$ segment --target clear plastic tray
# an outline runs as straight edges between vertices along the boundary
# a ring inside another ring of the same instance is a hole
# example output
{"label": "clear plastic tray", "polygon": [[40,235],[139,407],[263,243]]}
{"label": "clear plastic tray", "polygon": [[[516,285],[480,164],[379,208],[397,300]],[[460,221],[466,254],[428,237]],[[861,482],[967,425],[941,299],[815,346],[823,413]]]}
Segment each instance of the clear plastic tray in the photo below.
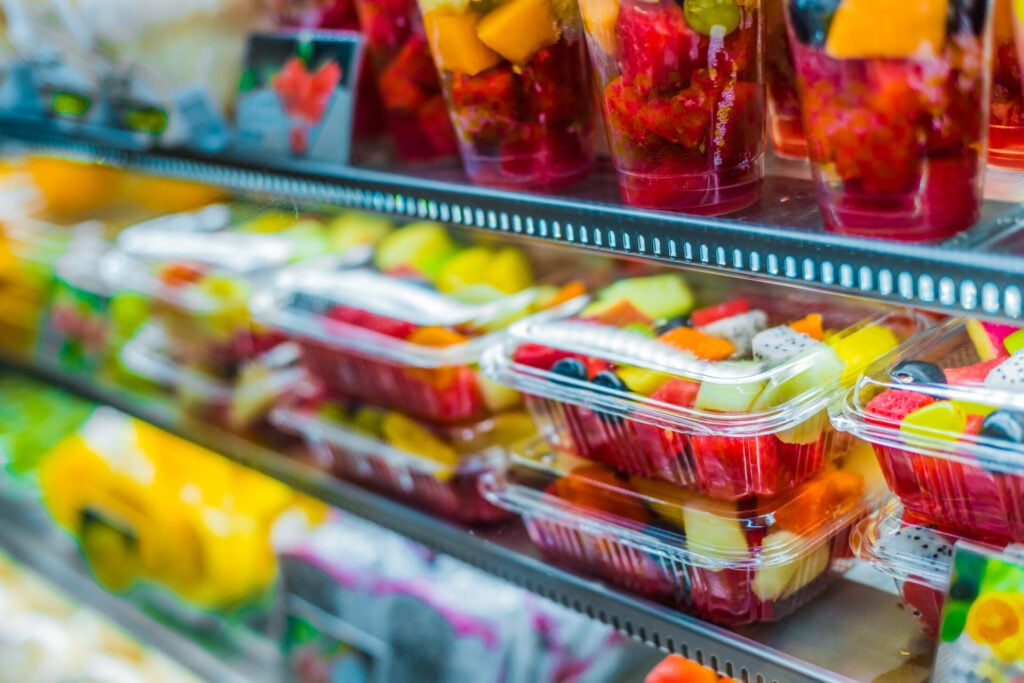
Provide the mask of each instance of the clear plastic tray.
{"label": "clear plastic tray", "polygon": [[710,620],[730,625],[776,620],[791,613],[817,593],[828,581],[830,567],[838,572],[847,568],[849,534],[853,524],[879,503],[886,492],[870,450],[863,447],[840,456],[835,465],[782,496],[737,503],[712,499],[661,481],[616,475],[613,471],[566,454],[553,455],[541,449],[515,458],[508,471],[484,477],[483,484],[486,498],[522,516],[532,540],[545,556],[652,598],[667,602]]}
{"label": "clear plastic tray", "polygon": [[[890,487],[911,513],[945,530],[981,541],[1024,541],[1024,444],[979,433],[989,418],[999,429],[1012,428],[1024,407],[1024,393],[1014,385],[1012,375],[1013,362],[1024,368],[1024,355],[1014,355],[1011,365],[1003,366],[1008,356],[1000,339],[1009,329],[992,328],[994,338],[977,321],[951,319],[904,345],[875,364],[833,410],[834,426],[871,442]],[[997,386],[986,379],[997,365],[1009,380]],[[911,360],[922,363],[913,367],[900,365]],[[903,375],[910,372],[919,379],[912,381]],[[985,359],[1000,352],[1003,358]]]}
{"label": "clear plastic tray", "polygon": [[[363,401],[437,423],[448,424],[474,422],[522,403],[516,392],[494,385],[478,373],[477,365],[485,349],[497,342],[507,321],[532,313],[531,319],[552,319],[563,314],[572,301],[542,311],[544,297],[558,296],[558,288],[539,285],[480,304],[469,304],[424,285],[423,281],[384,274],[372,269],[353,269],[343,272],[307,269],[293,277],[283,278],[257,294],[253,307],[257,319],[301,345],[308,369],[334,394]],[[405,325],[411,330],[408,338],[392,336],[359,324],[330,318],[328,312],[338,307],[370,314],[374,320]],[[412,336],[426,329],[444,332],[463,330],[444,344],[417,343]]]}
{"label": "clear plastic tray", "polygon": [[[452,519],[467,523],[488,523],[508,519],[512,514],[486,501],[480,493],[478,484],[482,475],[504,465],[508,447],[496,439],[520,441],[529,439],[532,426],[528,416],[521,412],[508,412],[469,426],[444,428],[430,427],[402,415],[373,408],[327,402],[316,406],[286,405],[275,408],[270,421],[282,431],[301,435],[307,443],[319,465],[346,479],[383,491]],[[449,457],[447,461],[417,453],[394,440],[400,430],[410,445],[421,449],[444,450]]]}
{"label": "clear plastic tray", "polygon": [[[791,359],[775,364],[746,360],[705,361],[651,337],[584,317],[580,306],[573,317],[561,320],[527,320],[511,326],[507,337],[486,352],[482,367],[493,380],[520,390],[540,429],[552,446],[610,466],[621,472],[663,479],[723,500],[777,494],[807,479],[824,466],[828,454],[844,448],[827,421],[827,406],[843,383],[851,381],[862,366],[920,329],[922,321],[907,310],[880,314],[879,309],[849,308],[816,300],[801,300],[799,294],[767,300],[764,294],[743,293],[752,311],[763,311],[765,327],[782,326],[814,311],[821,311],[825,329],[839,329],[828,340]],[[596,384],[591,365],[601,368],[657,376],[662,384],[650,394]],[[591,373],[587,380],[553,372],[550,363],[565,358],[582,360]],[[690,388],[685,401],[660,394],[664,387]],[[873,355],[867,349],[881,337],[889,345]],[[730,410],[718,409],[715,394],[727,397]],[[845,363],[832,349],[840,349],[850,361]]]}
{"label": "clear plastic tray", "polygon": [[187,365],[175,359],[168,351],[170,339],[159,325],[149,324],[121,348],[121,359],[127,369],[145,379],[174,391],[181,409],[189,413],[218,424],[224,424],[235,430],[246,430],[262,423],[273,405],[299,388],[306,376],[298,363],[298,351],[293,345],[282,344],[252,360],[242,367],[238,376],[232,379],[219,378]]}

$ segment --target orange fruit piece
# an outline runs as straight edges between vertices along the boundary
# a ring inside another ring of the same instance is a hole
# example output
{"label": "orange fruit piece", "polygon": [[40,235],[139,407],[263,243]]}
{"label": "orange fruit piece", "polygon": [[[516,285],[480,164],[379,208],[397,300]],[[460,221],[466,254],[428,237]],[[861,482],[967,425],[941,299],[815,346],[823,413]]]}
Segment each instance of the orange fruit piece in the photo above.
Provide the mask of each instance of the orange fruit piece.
{"label": "orange fruit piece", "polygon": [[577,298],[586,294],[586,287],[581,281],[572,281],[558,290],[551,298],[544,302],[543,308],[552,308]]}
{"label": "orange fruit piece", "polygon": [[857,474],[836,470],[821,473],[803,485],[797,494],[787,503],[781,506],[775,514],[776,527],[793,533],[800,534],[817,527],[823,522],[840,516],[856,504],[864,489],[863,477]]}
{"label": "orange fruit piece", "polygon": [[735,346],[728,340],[708,335],[690,327],[680,327],[672,330],[659,337],[660,341],[684,351],[688,351],[699,358],[711,361],[717,361],[729,358],[735,351]]}
{"label": "orange fruit piece", "polygon": [[412,344],[431,347],[443,347],[461,344],[466,342],[469,339],[463,335],[444,327],[434,326],[417,328],[406,340]]}
{"label": "orange fruit piece", "polygon": [[946,36],[947,13],[949,0],[903,0],[896,2],[889,0],[843,0],[836,10],[828,35],[825,51],[828,56],[837,59],[906,58],[919,54],[924,48],[937,55],[940,51]]}
{"label": "orange fruit piece", "polygon": [[477,35],[478,14],[471,12],[455,14],[445,8],[427,12],[423,17],[424,26],[437,67],[442,70],[447,70],[470,75],[475,75],[501,62],[501,56],[485,45]]}
{"label": "orange fruit piece", "polygon": [[719,675],[713,670],[681,656],[672,654],[668,656],[651,671],[644,680],[644,683],[719,683]]}
{"label": "orange fruit piece", "polygon": [[633,491],[626,482],[622,481],[609,469],[599,465],[584,465],[574,469],[566,476],[556,481],[553,485],[555,496],[579,506],[593,509],[646,524],[649,520],[649,514],[641,501],[632,495]]}
{"label": "orange fruit piece", "polygon": [[823,323],[821,314],[813,313],[804,318],[794,322],[788,326],[796,332],[802,333],[816,340],[821,341],[824,336]]}
{"label": "orange fruit piece", "polygon": [[647,325],[651,324],[652,319],[626,299],[622,299],[599,312],[587,317],[598,320],[602,323],[611,326],[621,328],[633,323],[641,323]]}
{"label": "orange fruit piece", "polygon": [[115,199],[122,188],[124,172],[114,167],[97,163],[89,163],[44,156],[32,156],[27,161],[27,167],[35,185],[45,200],[47,211],[63,217],[85,214],[103,207]]}
{"label": "orange fruit piece", "polygon": [[560,33],[559,25],[549,0],[511,0],[493,10],[480,20],[477,30],[478,38],[491,49],[506,59],[516,64],[525,64],[540,50],[553,44],[558,40]]}

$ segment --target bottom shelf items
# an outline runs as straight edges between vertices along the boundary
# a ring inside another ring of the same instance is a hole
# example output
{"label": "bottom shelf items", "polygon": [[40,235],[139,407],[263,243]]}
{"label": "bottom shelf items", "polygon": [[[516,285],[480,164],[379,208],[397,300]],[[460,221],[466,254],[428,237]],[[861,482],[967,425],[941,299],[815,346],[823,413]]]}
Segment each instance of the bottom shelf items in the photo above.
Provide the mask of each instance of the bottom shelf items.
{"label": "bottom shelf items", "polygon": [[[537,553],[520,522],[514,520],[480,530],[447,521],[329,476],[294,442],[275,448],[176,413],[166,401],[152,400],[90,378],[70,376],[38,364],[19,369],[148,421],[353,514],[393,530],[436,551],[462,561],[611,626],[640,643],[696,660],[744,683],[769,683],[895,680],[919,681],[927,678],[933,647],[904,615],[897,596],[852,581],[836,580],[821,596],[791,616],[778,622],[730,629],[721,628],[550,564]],[[50,562],[48,551],[27,545],[39,564]],[[103,594],[97,598],[113,605],[112,609],[124,609],[116,599]],[[18,535],[3,528],[0,543],[9,547],[8,535]]]}

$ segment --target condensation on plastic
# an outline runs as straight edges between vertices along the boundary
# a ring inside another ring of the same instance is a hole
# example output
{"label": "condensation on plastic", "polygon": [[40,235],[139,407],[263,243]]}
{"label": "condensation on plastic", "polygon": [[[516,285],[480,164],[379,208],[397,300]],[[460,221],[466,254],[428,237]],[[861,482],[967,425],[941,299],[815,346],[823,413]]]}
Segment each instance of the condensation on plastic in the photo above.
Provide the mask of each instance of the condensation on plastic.
{"label": "condensation on plastic", "polygon": [[[420,455],[396,448],[382,439],[325,421],[312,412],[283,404],[274,409],[270,415],[271,423],[282,430],[303,437],[320,465],[325,465],[341,477],[381,490],[427,508],[443,516],[467,523],[488,523],[510,518],[512,514],[486,501],[479,492],[479,481],[483,475],[504,464],[507,454],[504,447],[490,444],[468,453],[461,453],[459,462],[453,472],[437,461]],[[447,442],[476,440],[486,436],[491,424],[488,419],[478,424],[444,430]]]}

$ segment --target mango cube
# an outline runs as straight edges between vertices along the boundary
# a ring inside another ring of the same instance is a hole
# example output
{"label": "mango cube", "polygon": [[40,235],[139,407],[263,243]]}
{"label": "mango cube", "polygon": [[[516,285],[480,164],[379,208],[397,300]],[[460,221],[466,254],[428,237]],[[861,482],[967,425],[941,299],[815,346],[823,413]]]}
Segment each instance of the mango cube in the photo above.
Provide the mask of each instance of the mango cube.
{"label": "mango cube", "polygon": [[477,29],[477,34],[483,43],[509,61],[519,64],[525,63],[542,49],[556,42],[560,34],[558,22],[549,0],[511,0],[488,14],[481,20]]}
{"label": "mango cube", "polygon": [[486,46],[477,35],[479,16],[473,12],[454,14],[445,9],[441,9],[428,13],[423,17],[426,34],[438,67],[442,70],[448,70],[472,76],[480,73],[500,63],[501,56]]}

